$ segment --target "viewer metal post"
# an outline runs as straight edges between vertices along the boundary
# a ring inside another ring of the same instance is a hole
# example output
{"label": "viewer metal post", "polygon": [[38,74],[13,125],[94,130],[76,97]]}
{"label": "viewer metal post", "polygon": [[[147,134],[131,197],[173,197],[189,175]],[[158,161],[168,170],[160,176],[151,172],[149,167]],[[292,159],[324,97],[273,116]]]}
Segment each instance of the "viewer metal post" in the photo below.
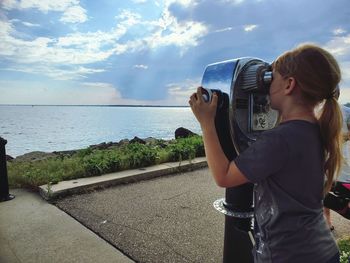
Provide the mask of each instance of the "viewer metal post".
{"label": "viewer metal post", "polygon": [[0,138],[0,202],[11,200],[16,196],[9,194],[8,177],[7,171],[6,154],[5,146],[7,142],[6,140],[1,137]]}
{"label": "viewer metal post", "polygon": [[[253,230],[253,184],[248,183],[239,186],[226,189],[225,198],[214,201],[214,207],[219,211],[225,214],[225,227],[224,240],[223,263],[253,263],[253,259],[252,250],[253,246],[249,235]],[[237,157],[237,153],[234,148],[229,132],[229,124],[228,107],[224,107],[218,110],[215,119],[215,124],[221,146],[228,160],[232,161]],[[228,104],[228,96],[223,96],[224,104]]]}

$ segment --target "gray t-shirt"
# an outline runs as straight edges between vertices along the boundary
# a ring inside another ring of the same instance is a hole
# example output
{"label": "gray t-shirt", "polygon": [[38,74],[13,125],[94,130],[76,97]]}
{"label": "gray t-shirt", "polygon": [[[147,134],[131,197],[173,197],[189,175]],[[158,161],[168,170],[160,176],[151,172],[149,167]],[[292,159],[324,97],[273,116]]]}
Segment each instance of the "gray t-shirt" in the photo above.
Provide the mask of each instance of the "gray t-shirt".
{"label": "gray t-shirt", "polygon": [[256,245],[253,251],[255,262],[268,262],[319,263],[326,262],[339,251],[323,215],[324,160],[320,134],[319,126],[306,121],[298,120],[293,120],[281,124],[277,127],[262,134],[255,143],[238,156],[234,161],[238,168],[249,180],[255,184],[254,193],[256,228],[255,235]]}

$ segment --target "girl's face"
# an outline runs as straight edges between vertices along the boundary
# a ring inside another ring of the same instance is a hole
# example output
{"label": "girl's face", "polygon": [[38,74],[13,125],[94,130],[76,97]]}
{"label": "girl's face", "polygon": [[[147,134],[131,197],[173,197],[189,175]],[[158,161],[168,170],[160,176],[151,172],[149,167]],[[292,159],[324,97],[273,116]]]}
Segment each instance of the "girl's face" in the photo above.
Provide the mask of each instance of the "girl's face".
{"label": "girl's face", "polygon": [[282,104],[284,92],[283,94],[283,88],[285,84],[286,78],[282,77],[280,73],[279,73],[274,69],[272,75],[273,73],[273,79],[270,86],[270,90],[269,94],[270,94],[271,107],[276,110],[280,110]]}

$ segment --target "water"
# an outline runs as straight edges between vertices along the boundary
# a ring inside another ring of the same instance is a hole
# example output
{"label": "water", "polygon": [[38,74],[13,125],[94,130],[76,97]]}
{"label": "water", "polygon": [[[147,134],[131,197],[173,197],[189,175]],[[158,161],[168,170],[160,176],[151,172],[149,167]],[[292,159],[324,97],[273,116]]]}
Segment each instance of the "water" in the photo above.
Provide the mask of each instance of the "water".
{"label": "water", "polygon": [[190,108],[178,107],[109,107],[87,106],[6,106],[2,105],[0,108],[0,136],[7,140],[6,149],[6,153],[14,157],[33,151],[43,151],[48,152],[77,149],[88,147],[89,145],[112,141],[114,142],[124,139],[131,139],[135,136],[142,138],[152,137],[160,139],[173,139],[175,130],[180,127],[184,127],[196,133],[201,134],[200,127],[192,113]]}

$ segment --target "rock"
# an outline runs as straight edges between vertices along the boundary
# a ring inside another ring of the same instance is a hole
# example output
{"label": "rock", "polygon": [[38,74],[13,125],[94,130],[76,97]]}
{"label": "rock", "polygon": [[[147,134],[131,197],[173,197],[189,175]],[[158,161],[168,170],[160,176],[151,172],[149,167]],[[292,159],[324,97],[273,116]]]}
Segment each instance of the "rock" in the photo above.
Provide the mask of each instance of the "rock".
{"label": "rock", "polygon": [[135,136],[132,140],[131,139],[129,143],[131,144],[134,143],[146,144],[146,141],[139,138],[140,137]]}
{"label": "rock", "polygon": [[156,145],[162,148],[164,148],[168,145],[168,141],[162,139],[158,139],[151,137],[147,137],[149,138],[144,139],[147,145]]}
{"label": "rock", "polygon": [[105,142],[95,145],[90,145],[89,148],[94,149],[103,150],[107,148],[108,148],[108,144]]}
{"label": "rock", "polygon": [[13,161],[37,161],[44,160],[50,158],[56,157],[58,156],[54,153],[51,153],[36,151],[32,152],[30,152],[20,156],[16,157]]}
{"label": "rock", "polygon": [[65,151],[54,151],[53,154],[54,154],[61,157],[70,157],[72,156],[78,152],[78,150],[67,150]]}
{"label": "rock", "polygon": [[127,139],[122,139],[124,140],[120,140],[117,144],[117,146],[123,146],[128,144],[131,142]]}
{"label": "rock", "polygon": [[115,146],[118,146],[118,143],[114,142],[107,142],[109,143],[104,142],[96,145],[90,145],[89,148],[92,149],[103,150],[108,149]]}
{"label": "rock", "polygon": [[151,137],[147,137],[149,138],[145,138],[144,140],[146,143],[147,144],[155,144],[159,141],[163,141],[162,140],[158,140],[158,139]]}
{"label": "rock", "polygon": [[191,131],[185,128],[181,127],[177,129],[176,129],[175,133],[175,137],[176,139],[181,138],[185,138],[196,135],[198,134],[194,133]]}
{"label": "rock", "polygon": [[6,155],[6,161],[12,161],[14,158],[12,156],[8,155]]}

